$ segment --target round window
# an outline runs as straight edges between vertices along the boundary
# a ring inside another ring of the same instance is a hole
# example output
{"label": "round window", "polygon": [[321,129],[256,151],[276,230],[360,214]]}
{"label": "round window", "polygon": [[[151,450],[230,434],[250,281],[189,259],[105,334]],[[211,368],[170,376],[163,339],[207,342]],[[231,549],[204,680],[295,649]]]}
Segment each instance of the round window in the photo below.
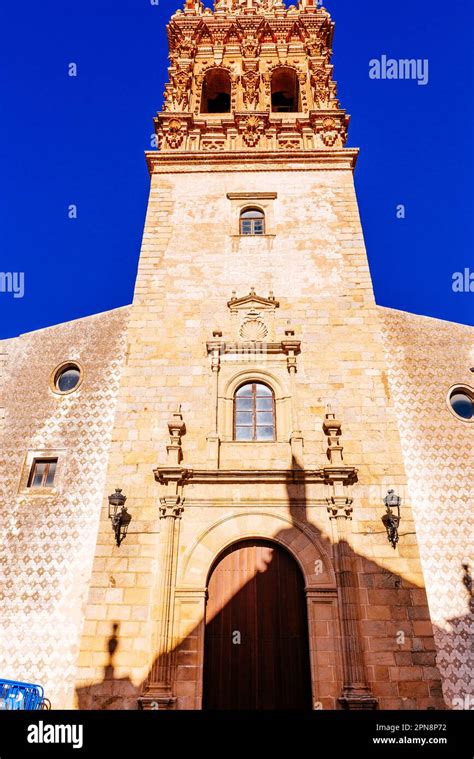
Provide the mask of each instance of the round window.
{"label": "round window", "polygon": [[66,394],[71,392],[79,386],[82,380],[82,372],[79,366],[75,363],[67,362],[69,363],[62,364],[55,370],[52,384],[52,388],[56,393]]}
{"label": "round window", "polygon": [[456,387],[449,393],[449,403],[452,410],[456,416],[464,420],[472,420],[474,417],[474,394],[468,387]]}

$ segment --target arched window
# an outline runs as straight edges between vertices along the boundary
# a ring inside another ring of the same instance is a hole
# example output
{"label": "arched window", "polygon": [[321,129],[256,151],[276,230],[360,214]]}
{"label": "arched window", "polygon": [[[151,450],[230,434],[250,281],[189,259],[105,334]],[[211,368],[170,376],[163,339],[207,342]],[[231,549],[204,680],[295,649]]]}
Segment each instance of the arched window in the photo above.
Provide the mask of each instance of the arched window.
{"label": "arched window", "polygon": [[265,384],[257,382],[249,382],[239,387],[235,394],[234,401],[234,441],[266,441],[275,440],[275,401],[273,391]]}
{"label": "arched window", "polygon": [[299,99],[299,82],[295,70],[287,67],[279,67],[273,72],[271,80],[271,108],[272,112],[296,112],[300,110]]}
{"label": "arched window", "polygon": [[216,68],[208,71],[205,76],[202,87],[201,108],[201,113],[229,113],[231,104],[231,82],[229,73],[224,69]]}
{"label": "arched window", "polygon": [[240,213],[240,235],[261,235],[265,233],[265,217],[262,210],[255,208],[247,208]]}

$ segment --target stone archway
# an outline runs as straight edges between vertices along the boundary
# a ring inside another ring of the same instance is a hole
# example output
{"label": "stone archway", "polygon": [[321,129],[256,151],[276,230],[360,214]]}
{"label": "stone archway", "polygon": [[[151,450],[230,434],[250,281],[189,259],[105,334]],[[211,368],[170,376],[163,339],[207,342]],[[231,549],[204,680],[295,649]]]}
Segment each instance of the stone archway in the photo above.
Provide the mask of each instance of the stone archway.
{"label": "stone archway", "polygon": [[315,534],[305,524],[297,523],[288,516],[264,511],[228,513],[203,531],[183,557],[175,594],[175,605],[177,664],[175,690],[179,704],[180,695],[186,696],[187,708],[202,708],[206,601],[209,573],[217,558],[232,544],[249,538],[273,541],[286,549],[299,566],[304,579],[304,590],[306,598],[313,706],[335,709],[342,684],[342,678],[336,580],[331,560]]}

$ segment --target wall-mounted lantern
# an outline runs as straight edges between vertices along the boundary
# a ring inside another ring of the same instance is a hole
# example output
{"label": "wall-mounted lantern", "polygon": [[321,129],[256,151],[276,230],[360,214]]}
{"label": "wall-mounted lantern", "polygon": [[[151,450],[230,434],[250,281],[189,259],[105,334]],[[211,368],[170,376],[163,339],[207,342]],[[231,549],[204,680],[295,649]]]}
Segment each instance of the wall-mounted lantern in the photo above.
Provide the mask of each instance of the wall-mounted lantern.
{"label": "wall-mounted lantern", "polygon": [[119,546],[126,536],[132,515],[128,513],[127,508],[125,505],[126,497],[119,488],[116,488],[114,493],[108,496],[108,515],[111,520],[117,546]]}
{"label": "wall-mounted lantern", "polygon": [[[396,548],[399,538],[398,529],[401,519],[400,513],[401,497],[398,496],[393,489],[389,489],[384,499],[384,503],[386,508],[386,513],[383,515],[382,520],[387,532],[388,541],[389,541],[394,549]],[[393,512],[396,508],[397,513]]]}

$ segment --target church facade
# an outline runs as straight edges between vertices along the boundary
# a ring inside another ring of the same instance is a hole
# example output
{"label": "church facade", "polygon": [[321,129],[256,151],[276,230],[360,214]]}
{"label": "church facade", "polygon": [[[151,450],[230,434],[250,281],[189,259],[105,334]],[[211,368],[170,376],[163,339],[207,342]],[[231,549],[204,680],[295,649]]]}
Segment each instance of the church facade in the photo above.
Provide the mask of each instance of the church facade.
{"label": "church facade", "polygon": [[6,677],[41,682],[54,708],[139,709],[395,709],[470,708],[469,632],[473,612],[469,553],[472,473],[473,338],[471,328],[383,308],[375,304],[353,180],[358,150],[345,147],[349,118],[339,103],[330,59],[334,25],[327,11],[310,0],[286,8],[281,0],[216,0],[213,12],[196,0],[188,0],[169,22],[170,67],[163,108],[155,120],[158,149],[147,153],[151,185],[133,305],[0,342],[3,523],[3,616],[0,672]]}

